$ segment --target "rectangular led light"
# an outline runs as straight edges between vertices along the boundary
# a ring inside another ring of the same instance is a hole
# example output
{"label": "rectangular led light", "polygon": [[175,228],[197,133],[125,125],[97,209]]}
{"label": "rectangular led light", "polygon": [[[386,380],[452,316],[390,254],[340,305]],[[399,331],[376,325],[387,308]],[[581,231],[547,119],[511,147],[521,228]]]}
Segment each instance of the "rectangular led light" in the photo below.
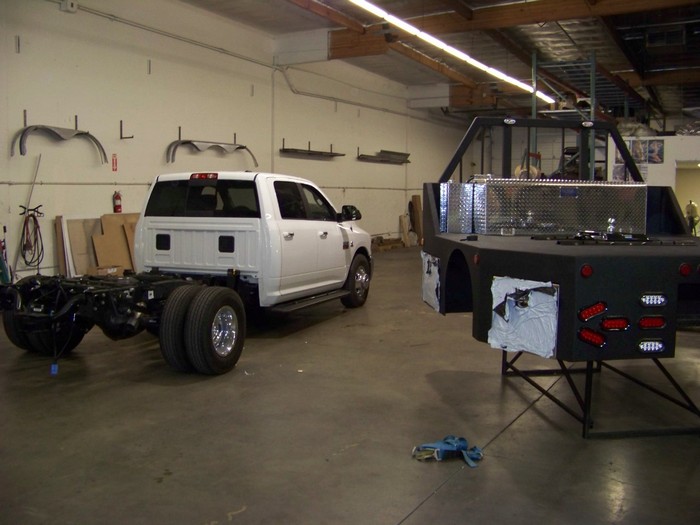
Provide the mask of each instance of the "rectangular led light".
{"label": "rectangular led light", "polygon": [[657,353],[665,351],[665,346],[663,342],[658,340],[644,340],[646,341],[640,341],[638,347],[641,353]]}
{"label": "rectangular led light", "polygon": [[667,298],[664,294],[658,293],[650,293],[642,295],[641,300],[642,306],[649,307],[662,306],[666,306],[667,302]]}

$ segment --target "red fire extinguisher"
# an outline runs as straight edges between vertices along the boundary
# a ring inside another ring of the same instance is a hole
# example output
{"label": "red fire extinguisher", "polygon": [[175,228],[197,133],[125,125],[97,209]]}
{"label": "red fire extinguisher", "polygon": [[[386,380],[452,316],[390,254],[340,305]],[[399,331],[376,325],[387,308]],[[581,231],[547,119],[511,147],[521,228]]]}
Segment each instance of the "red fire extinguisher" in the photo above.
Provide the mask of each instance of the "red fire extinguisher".
{"label": "red fire extinguisher", "polygon": [[113,195],[113,212],[116,213],[121,213],[122,211],[122,205],[121,194],[119,191],[115,191]]}

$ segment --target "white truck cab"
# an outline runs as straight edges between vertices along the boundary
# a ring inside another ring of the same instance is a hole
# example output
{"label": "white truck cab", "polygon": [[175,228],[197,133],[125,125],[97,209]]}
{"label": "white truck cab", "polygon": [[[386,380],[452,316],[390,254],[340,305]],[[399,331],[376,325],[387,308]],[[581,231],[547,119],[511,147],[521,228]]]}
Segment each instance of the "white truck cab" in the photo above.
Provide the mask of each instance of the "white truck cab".
{"label": "white truck cab", "polygon": [[156,178],[151,188],[136,229],[135,252],[137,271],[154,271],[193,277],[212,276],[223,279],[234,271],[239,282],[253,290],[261,307],[270,307],[336,292],[347,306],[360,306],[366,300],[371,272],[371,242],[369,234],[352,222],[362,217],[354,206],[344,206],[340,213],[318,187],[308,180],[279,174],[243,172],[188,172],[162,175]]}

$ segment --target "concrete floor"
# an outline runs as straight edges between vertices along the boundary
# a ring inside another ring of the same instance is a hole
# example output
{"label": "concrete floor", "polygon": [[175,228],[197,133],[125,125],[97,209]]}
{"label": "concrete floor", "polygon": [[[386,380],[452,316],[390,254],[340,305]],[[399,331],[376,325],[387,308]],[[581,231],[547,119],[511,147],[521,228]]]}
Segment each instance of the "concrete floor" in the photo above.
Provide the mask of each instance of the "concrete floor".
{"label": "concrete floor", "polygon": [[[61,361],[58,376],[50,377],[48,360],[18,351],[0,334],[0,523],[15,524],[408,524],[497,523],[520,524],[700,524],[700,437],[689,435],[606,440],[581,438],[581,424],[521,379],[500,377],[500,353],[472,339],[469,314],[438,315],[420,300],[420,254],[415,248],[376,253],[376,273],[367,305],[350,311],[335,302],[271,321],[267,328],[252,330],[236,370],[216,378],[174,373],[161,360],[156,339],[146,335],[114,343],[94,329],[71,357]],[[597,428],[601,430],[640,426],[698,426],[698,418],[606,370],[594,378]],[[411,458],[412,446],[450,435],[462,436],[484,449],[485,457],[474,470],[459,460],[424,464]],[[664,363],[695,401],[700,404],[700,332],[679,332],[677,357]],[[657,384],[660,373],[649,361],[626,361],[615,364]],[[564,379],[552,377],[539,380],[565,402],[574,398]],[[530,355],[524,358],[531,367],[549,367],[554,363]]]}

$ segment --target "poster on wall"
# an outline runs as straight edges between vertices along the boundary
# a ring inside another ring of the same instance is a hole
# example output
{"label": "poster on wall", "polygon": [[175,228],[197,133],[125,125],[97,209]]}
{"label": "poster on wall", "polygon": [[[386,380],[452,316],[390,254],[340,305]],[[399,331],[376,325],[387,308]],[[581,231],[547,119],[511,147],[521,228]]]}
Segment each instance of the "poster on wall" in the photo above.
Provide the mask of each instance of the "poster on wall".
{"label": "poster on wall", "polygon": [[[649,164],[660,164],[664,163],[664,141],[661,139],[633,139],[625,142],[644,180],[647,180]],[[619,151],[620,150],[616,150],[615,159],[615,163],[613,167],[613,180],[618,181],[629,180],[629,175],[624,166],[624,161]]]}
{"label": "poster on wall", "polygon": [[650,139],[639,140],[635,139],[627,142],[627,145],[633,158],[637,164],[660,164],[664,162],[664,141],[661,139]]}

